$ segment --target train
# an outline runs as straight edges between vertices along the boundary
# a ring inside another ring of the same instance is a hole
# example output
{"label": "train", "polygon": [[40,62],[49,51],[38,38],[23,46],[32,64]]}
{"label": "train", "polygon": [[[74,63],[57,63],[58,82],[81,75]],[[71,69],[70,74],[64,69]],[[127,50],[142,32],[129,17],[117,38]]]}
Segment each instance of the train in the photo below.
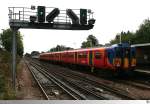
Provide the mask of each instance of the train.
{"label": "train", "polygon": [[[135,47],[131,47],[130,45],[126,43],[121,43],[123,44],[116,44],[109,47],[100,47],[90,48],[78,49],[63,51],[53,52],[41,53],[39,59],[43,61],[46,61],[60,63],[71,65],[79,66],[84,67],[88,67],[91,71],[92,73],[94,70],[98,71],[103,70],[107,70],[112,72],[113,73],[127,73],[131,72],[135,69],[136,65],[136,51]],[[83,67],[82,69],[84,69]]]}
{"label": "train", "polygon": [[41,54],[37,51],[32,51],[31,54],[31,58],[35,59],[39,59],[39,54]]}

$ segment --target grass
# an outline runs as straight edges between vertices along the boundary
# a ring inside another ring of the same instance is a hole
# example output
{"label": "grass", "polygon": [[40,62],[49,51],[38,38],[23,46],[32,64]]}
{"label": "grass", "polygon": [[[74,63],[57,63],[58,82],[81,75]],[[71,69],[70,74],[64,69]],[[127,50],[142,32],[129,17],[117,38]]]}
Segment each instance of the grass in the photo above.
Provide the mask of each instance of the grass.
{"label": "grass", "polygon": [[[16,98],[15,95],[16,95],[12,88],[11,77],[11,54],[9,52],[5,51],[0,51],[0,99],[3,100],[1,99],[6,100],[12,100]],[[20,59],[18,56],[17,58],[17,62],[18,64]]]}

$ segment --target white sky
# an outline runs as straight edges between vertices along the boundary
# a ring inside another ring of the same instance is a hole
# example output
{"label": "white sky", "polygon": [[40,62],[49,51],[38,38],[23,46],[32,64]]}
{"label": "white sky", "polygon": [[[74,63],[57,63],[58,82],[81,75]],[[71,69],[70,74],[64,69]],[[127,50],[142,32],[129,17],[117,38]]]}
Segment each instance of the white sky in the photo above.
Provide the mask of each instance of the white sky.
{"label": "white sky", "polygon": [[110,40],[114,38],[116,34],[122,32],[120,31],[125,31],[129,30],[134,32],[134,31],[138,29],[139,25],[144,21],[142,20],[149,18],[150,16],[150,0],[2,0],[0,6],[0,29],[4,29],[9,28],[8,19],[8,8],[9,6],[22,7],[29,7],[32,5],[39,6],[37,5],[42,5],[50,7],[57,7],[61,9],[71,8],[72,9],[85,8],[90,9],[95,12],[94,13],[94,17],[96,20],[95,26],[92,30],[84,31],[59,30],[40,30],[32,29],[34,30],[28,29],[20,29],[20,30],[23,35],[23,40],[24,44],[25,52],[30,52],[34,50],[41,51],[46,51],[55,46],[58,44],[60,44],[68,46],[75,48],[79,48],[80,47],[82,42],[86,39],[89,34],[92,34],[98,38],[100,44],[104,44],[109,42]]}

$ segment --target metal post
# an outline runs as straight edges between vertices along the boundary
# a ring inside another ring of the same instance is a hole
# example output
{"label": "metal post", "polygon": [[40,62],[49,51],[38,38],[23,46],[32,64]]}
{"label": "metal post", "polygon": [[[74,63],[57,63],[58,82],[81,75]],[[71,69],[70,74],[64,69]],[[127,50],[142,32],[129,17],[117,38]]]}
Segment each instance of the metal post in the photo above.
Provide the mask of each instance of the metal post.
{"label": "metal post", "polygon": [[23,23],[24,21],[24,7],[23,9]]}
{"label": "metal post", "polygon": [[12,85],[15,92],[16,89],[16,83],[15,85],[16,81],[16,52],[17,54],[16,49],[17,51],[16,42],[16,34],[18,29],[14,27],[13,29],[12,27],[13,35],[12,39],[13,37],[12,42]]}
{"label": "metal post", "polygon": [[90,47],[94,46],[92,44],[92,40],[90,40]]}
{"label": "metal post", "polygon": [[19,11],[19,21],[20,19],[20,12],[22,11]]}
{"label": "metal post", "polygon": [[121,38],[121,33],[120,35],[120,45],[122,41]]}

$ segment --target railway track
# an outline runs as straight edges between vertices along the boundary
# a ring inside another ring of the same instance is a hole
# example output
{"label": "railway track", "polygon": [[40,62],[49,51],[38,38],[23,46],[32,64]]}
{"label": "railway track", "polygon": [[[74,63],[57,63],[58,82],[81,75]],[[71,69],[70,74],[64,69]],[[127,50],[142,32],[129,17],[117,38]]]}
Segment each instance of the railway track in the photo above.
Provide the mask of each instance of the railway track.
{"label": "railway track", "polygon": [[[47,73],[43,70],[39,69],[38,70],[36,66],[35,68],[35,65],[27,63],[26,63],[33,76],[44,95],[47,100],[54,99],[62,99],[64,98],[60,98],[60,96],[56,96],[59,94],[60,91],[62,95],[62,91],[64,95],[65,92],[65,96],[64,99],[68,99],[82,100],[86,100],[87,98],[83,95],[77,91],[73,89],[64,83],[62,82],[58,79],[52,75],[51,75]],[[50,89],[54,89],[53,90],[49,90],[50,86],[52,88]]]}
{"label": "railway track", "polygon": [[[137,75],[132,78],[123,79],[119,79],[113,78],[111,77],[112,78],[107,77],[100,76],[102,77],[99,78],[103,79],[102,78],[105,80],[107,80],[119,83],[132,86],[142,90],[150,90],[150,76],[149,75],[145,75],[144,73],[144,75],[141,73],[137,74],[135,74]],[[68,75],[71,74],[73,73],[68,73]],[[45,63],[42,64],[47,65]],[[143,75],[138,75],[141,74]]]}
{"label": "railway track", "polygon": [[[74,79],[78,80],[78,82],[77,83],[81,85],[83,86],[81,87],[86,86],[83,88],[87,88],[86,87],[90,90],[90,89],[95,91],[96,92],[103,92],[103,90],[105,94],[107,93],[110,94],[110,95],[106,95],[107,96],[112,97],[110,98],[116,97],[118,99],[136,99],[134,97],[127,95],[129,94],[125,91],[120,89],[114,88],[100,82],[97,82],[92,80],[88,78],[81,78],[81,76],[66,75],[62,73],[59,73],[59,76],[61,74],[65,77],[67,78],[65,79],[72,77]],[[113,95],[113,96],[109,96],[112,95]],[[79,81],[80,80],[82,81]]]}
{"label": "railway track", "polygon": [[[52,71],[48,73],[52,73],[56,76],[63,80],[67,81],[69,81],[65,83],[69,83],[71,85],[78,86],[78,90],[80,85],[80,89],[81,87],[82,89],[90,91],[90,93],[94,93],[98,95],[101,94],[99,95],[103,95],[103,97],[106,97],[108,99],[137,99],[132,96],[130,96],[129,97],[128,92],[121,90],[122,89],[113,88],[107,85],[100,82],[98,82],[89,78],[84,77],[84,78],[81,76],[74,73],[70,73],[70,71],[66,72],[64,70],[62,71],[52,70],[54,71],[50,70]],[[38,65],[36,66],[43,67],[44,69],[48,70],[47,66],[46,66],[42,64],[42,66],[40,64],[36,63],[34,63]]]}
{"label": "railway track", "polygon": [[70,81],[71,80],[65,80],[67,79],[63,80],[59,80],[62,79],[63,78],[58,77],[58,74],[57,77],[52,74],[51,74],[43,69],[44,68],[37,66],[34,62],[34,65],[32,62],[32,65],[38,69],[39,69],[40,72],[44,74],[49,76],[53,76],[53,78],[56,77],[54,78],[60,81],[58,82],[63,83],[66,85],[70,86],[71,89],[77,92],[81,95],[82,95],[83,98],[81,99],[90,100],[98,100],[107,99],[107,98],[100,95],[94,93],[94,92],[87,89],[81,88],[83,87],[78,84],[76,84]]}

